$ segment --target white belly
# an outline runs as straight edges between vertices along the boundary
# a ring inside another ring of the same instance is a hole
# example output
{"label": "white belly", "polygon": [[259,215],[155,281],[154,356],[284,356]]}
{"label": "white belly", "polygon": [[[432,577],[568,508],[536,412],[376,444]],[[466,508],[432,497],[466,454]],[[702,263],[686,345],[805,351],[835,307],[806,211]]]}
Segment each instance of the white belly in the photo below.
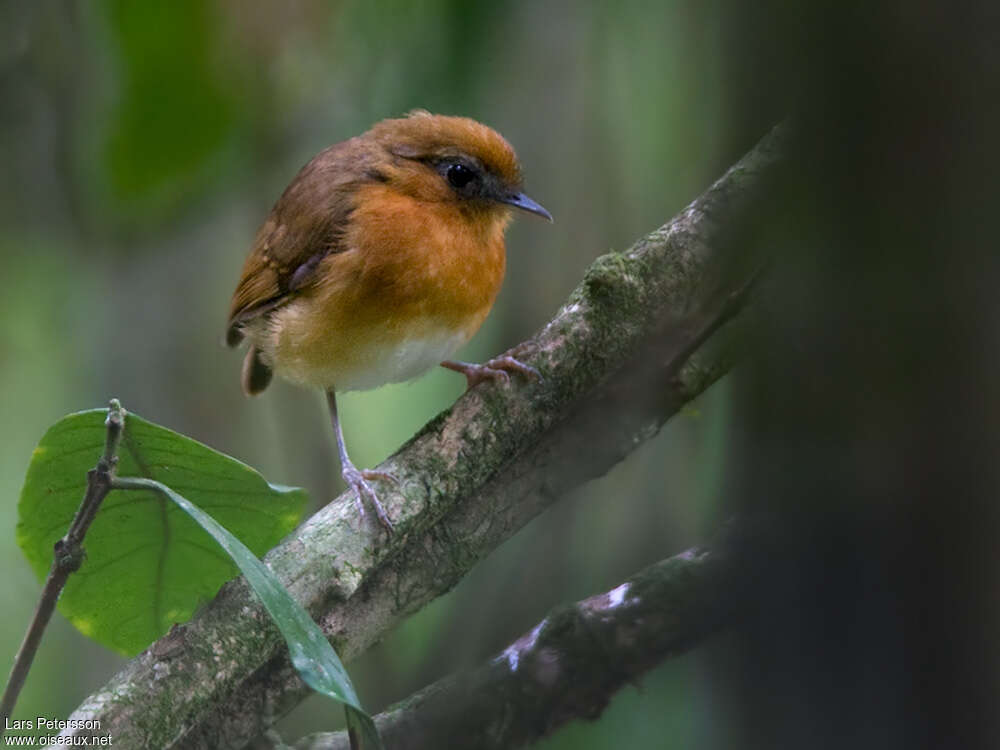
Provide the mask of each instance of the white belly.
{"label": "white belly", "polygon": [[469,339],[465,332],[441,331],[416,338],[411,338],[394,346],[385,346],[370,352],[370,358],[364,367],[354,368],[340,366],[336,368],[334,388],[339,391],[372,389],[388,383],[396,383],[413,379],[447,359]]}
{"label": "white belly", "polygon": [[279,311],[270,325],[249,330],[250,337],[260,349],[265,361],[272,367],[277,375],[300,385],[340,391],[373,389],[382,385],[413,379],[448,358],[470,338],[475,329],[457,330],[427,321],[414,322],[404,331],[379,330],[347,337],[338,334],[335,329],[329,338],[315,337],[309,345],[302,345],[299,336],[312,333],[307,325],[298,325],[295,319],[300,313],[293,305]]}

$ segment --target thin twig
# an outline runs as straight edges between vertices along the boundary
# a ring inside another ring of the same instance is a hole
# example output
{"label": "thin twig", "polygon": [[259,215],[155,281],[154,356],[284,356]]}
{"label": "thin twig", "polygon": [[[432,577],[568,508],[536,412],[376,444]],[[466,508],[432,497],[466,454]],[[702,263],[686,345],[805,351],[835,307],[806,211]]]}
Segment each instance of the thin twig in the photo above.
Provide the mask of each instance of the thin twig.
{"label": "thin twig", "polygon": [[124,426],[125,411],[117,399],[111,399],[106,421],[107,431],[104,451],[95,468],[88,472],[86,492],[67,532],[54,546],[54,559],[31,623],[16,656],[0,705],[0,715],[4,721],[0,731],[2,737],[41,641],[42,636],[70,574],[78,570],[84,559],[83,540],[103,500],[110,491],[117,462],[117,452]]}

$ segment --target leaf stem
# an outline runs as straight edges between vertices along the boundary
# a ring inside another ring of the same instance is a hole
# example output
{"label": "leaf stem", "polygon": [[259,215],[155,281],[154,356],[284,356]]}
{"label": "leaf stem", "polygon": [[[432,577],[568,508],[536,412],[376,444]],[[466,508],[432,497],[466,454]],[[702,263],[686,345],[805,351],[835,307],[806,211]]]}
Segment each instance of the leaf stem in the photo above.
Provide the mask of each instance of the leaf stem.
{"label": "leaf stem", "polygon": [[0,738],[4,735],[10,717],[57,602],[70,574],[78,570],[85,556],[82,543],[100,505],[111,489],[117,462],[117,453],[124,427],[126,412],[117,399],[111,399],[105,424],[107,428],[104,451],[95,468],[88,472],[85,494],[67,532],[54,546],[54,559],[33,617],[17,654],[0,703],[0,717],[3,721],[0,731]]}

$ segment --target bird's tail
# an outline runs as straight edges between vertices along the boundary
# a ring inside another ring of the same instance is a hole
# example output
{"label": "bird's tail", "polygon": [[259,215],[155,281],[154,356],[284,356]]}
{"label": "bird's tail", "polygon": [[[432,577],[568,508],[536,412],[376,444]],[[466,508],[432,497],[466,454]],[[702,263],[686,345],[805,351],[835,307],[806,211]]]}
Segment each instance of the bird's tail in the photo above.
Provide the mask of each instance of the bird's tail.
{"label": "bird's tail", "polygon": [[244,393],[249,396],[258,394],[264,390],[272,380],[273,370],[261,359],[259,350],[252,344],[248,349],[243,364],[241,376],[241,382]]}

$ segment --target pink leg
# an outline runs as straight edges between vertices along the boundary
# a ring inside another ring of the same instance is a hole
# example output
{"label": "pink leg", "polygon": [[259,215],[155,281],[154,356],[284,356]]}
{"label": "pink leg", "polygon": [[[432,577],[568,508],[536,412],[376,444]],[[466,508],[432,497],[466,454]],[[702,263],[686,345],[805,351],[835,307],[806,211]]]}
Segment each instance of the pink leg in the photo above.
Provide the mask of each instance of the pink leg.
{"label": "pink leg", "polygon": [[442,367],[464,374],[467,379],[467,388],[472,388],[484,381],[495,380],[505,383],[509,382],[510,377],[509,373],[518,373],[532,380],[541,381],[541,375],[536,369],[523,363],[509,355],[501,355],[482,364],[468,363],[448,360],[441,363]]}
{"label": "pink leg", "polygon": [[366,499],[374,507],[377,517],[386,529],[391,532],[393,526],[385,510],[378,499],[368,480],[379,479],[397,482],[396,478],[389,473],[371,470],[358,470],[348,456],[338,416],[334,391],[329,389],[326,393],[330,414],[336,437],[344,481],[357,493],[355,503],[360,516],[364,517],[365,513],[362,500]]}

